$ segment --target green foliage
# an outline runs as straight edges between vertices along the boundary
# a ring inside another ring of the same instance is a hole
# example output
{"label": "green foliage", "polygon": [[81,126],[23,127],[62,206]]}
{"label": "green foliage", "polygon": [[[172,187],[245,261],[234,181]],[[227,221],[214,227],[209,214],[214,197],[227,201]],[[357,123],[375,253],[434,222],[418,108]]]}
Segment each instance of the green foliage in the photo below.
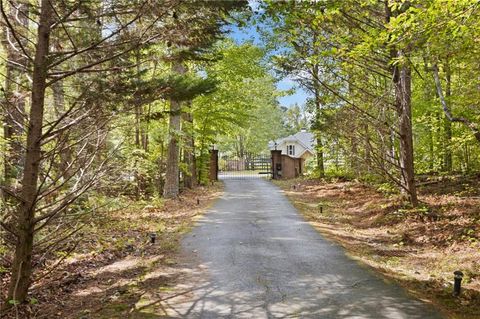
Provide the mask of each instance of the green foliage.
{"label": "green foliage", "polygon": [[388,196],[389,195],[398,194],[398,188],[390,183],[382,183],[377,186],[377,191],[378,191]]}
{"label": "green foliage", "polygon": [[266,150],[268,142],[278,137],[283,131],[283,114],[276,100],[280,93],[275,89],[275,81],[268,71],[263,62],[265,51],[250,44],[236,45],[229,41],[225,41],[218,44],[217,48],[218,52],[223,58],[215,63],[205,65],[200,70],[205,73],[207,77],[212,77],[218,80],[217,90],[211,94],[201,96],[193,101],[193,115],[196,120],[195,131],[198,137],[200,150],[206,151],[215,143],[223,145],[222,151],[241,152],[258,152]]}
{"label": "green foliage", "polygon": [[342,166],[337,166],[339,167],[333,166],[328,166],[327,170],[325,172],[326,177],[331,178],[337,178],[350,180],[354,177],[352,173],[346,168]]}
{"label": "green foliage", "polygon": [[[327,166],[337,165],[333,158],[340,157],[342,166],[354,172],[359,177],[376,175],[376,181],[397,179],[399,163],[398,120],[394,105],[391,67],[407,66],[412,69],[412,101],[415,167],[417,173],[468,172],[480,169],[479,141],[475,139],[471,128],[460,121],[450,123],[437,96],[437,92],[432,73],[432,64],[439,65],[442,84],[449,107],[454,117],[467,119],[475,129],[480,127],[478,76],[479,39],[480,34],[479,3],[473,0],[451,1],[444,0],[412,1],[390,1],[387,8],[383,3],[368,0],[348,1],[293,2],[264,1],[261,23],[270,26],[262,31],[275,53],[272,57],[273,64],[280,75],[292,78],[312,95],[306,107],[312,118],[311,128],[322,137]],[[405,54],[393,57],[391,53],[400,49]]]}
{"label": "green foliage", "polygon": [[294,134],[304,129],[308,128],[309,124],[306,116],[306,112],[305,107],[296,104],[289,107],[285,112],[285,123],[287,131],[287,134]]}
{"label": "green foliage", "polygon": [[209,166],[210,154],[206,151],[205,150],[197,156],[197,164],[198,180],[200,185],[208,185],[209,181]]}

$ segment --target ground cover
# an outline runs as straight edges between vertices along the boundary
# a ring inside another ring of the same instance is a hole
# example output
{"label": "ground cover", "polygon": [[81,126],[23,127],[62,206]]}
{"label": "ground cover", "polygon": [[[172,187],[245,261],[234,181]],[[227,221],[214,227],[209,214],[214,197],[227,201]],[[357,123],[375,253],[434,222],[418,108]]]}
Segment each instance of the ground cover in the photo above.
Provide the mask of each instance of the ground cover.
{"label": "ground cover", "polygon": [[[165,313],[160,304],[161,300],[168,297],[172,287],[183,271],[176,266],[179,242],[182,235],[192,227],[196,218],[202,214],[222,192],[221,182],[208,187],[201,187],[186,191],[176,200],[131,202],[129,206],[109,211],[99,212],[87,227],[85,233],[89,235],[78,243],[74,253],[67,256],[60,256],[50,264],[41,266],[30,294],[30,304],[11,308],[4,318],[49,318],[157,318]],[[155,243],[151,244],[150,233],[157,233]],[[61,259],[65,260],[52,271],[48,270]],[[4,273],[1,283],[4,288],[8,279]]]}

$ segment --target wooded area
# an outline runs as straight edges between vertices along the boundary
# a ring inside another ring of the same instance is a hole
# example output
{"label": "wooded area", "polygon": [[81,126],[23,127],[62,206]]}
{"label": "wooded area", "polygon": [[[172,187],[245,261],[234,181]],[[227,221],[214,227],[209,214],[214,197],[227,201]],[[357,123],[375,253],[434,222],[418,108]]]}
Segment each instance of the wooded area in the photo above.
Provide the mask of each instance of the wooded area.
{"label": "wooded area", "polygon": [[177,197],[181,189],[207,183],[208,152],[219,134],[239,133],[232,128],[245,127],[258,107],[271,109],[270,116],[280,113],[275,98],[274,80],[262,62],[264,51],[250,44],[238,45],[221,38],[228,24],[238,22],[247,16],[246,2],[167,1],[163,2],[139,1],[1,1],[2,21],[2,118],[4,130],[1,139],[3,175],[1,179],[2,276],[10,272],[10,282],[5,301],[11,305],[25,301],[35,267],[50,264],[58,252],[71,253],[83,236],[81,230],[100,208],[92,197],[99,196],[113,197],[124,196],[140,199],[161,196],[168,198]]}
{"label": "wooded area", "polygon": [[[344,161],[343,172],[361,178],[382,178],[395,183],[406,194],[413,205],[418,205],[414,174],[470,173],[478,171],[479,89],[478,85],[479,31],[478,16],[479,3],[475,1],[327,1],[314,3],[274,2],[265,7],[265,21],[271,25],[271,43],[281,43],[280,53],[273,58],[279,71],[296,79],[313,97],[310,101],[310,110],[315,115],[314,127],[318,133],[319,160],[326,151],[332,157],[340,156]],[[326,174],[319,163],[319,176]]]}
{"label": "wooded area", "polygon": [[[9,287],[0,293],[5,308],[31,301],[28,294],[38,269],[53,269],[67,257],[88,234],[84,229],[111,200],[122,196],[134,201],[178,198],[182,191],[208,184],[209,151],[216,145],[241,156],[247,152],[266,152],[268,142],[309,126],[317,139],[317,157],[309,177],[319,178],[339,176],[386,187],[403,194],[408,207],[424,206],[417,194],[419,176],[437,177],[447,175],[478,176],[480,167],[480,3],[476,0],[416,0],[266,1],[251,3],[247,1],[204,1],[198,0],[132,1],[2,0],[1,4],[1,36],[0,67],[2,132],[0,136],[1,193],[0,212],[0,280]],[[279,104],[278,98],[290,93],[277,89],[278,80],[287,77],[309,94],[306,105],[295,105],[288,109]],[[251,42],[239,43],[227,37],[233,27],[257,27],[265,46],[258,46]]]}

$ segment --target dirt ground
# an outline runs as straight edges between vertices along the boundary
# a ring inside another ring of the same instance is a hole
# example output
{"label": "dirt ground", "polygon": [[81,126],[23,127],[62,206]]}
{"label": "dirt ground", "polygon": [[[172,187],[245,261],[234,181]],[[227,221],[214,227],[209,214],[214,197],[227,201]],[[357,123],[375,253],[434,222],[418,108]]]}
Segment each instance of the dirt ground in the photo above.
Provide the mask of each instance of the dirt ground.
{"label": "dirt ground", "polygon": [[[391,193],[385,188],[376,189],[357,182],[336,180],[331,182],[303,179],[275,182],[282,188],[293,203],[314,226],[328,238],[341,244],[351,256],[369,265],[386,276],[394,279],[416,296],[433,303],[450,318],[480,318],[480,185],[479,178],[444,177],[444,178],[423,178],[419,188],[421,208],[411,209],[404,205],[399,196]],[[454,270],[461,270],[464,274],[461,297],[452,297],[453,274]]]}
{"label": "dirt ground", "polygon": [[[203,187],[184,192],[179,199],[147,204],[134,204],[129,208],[98,214],[84,231],[88,234],[79,244],[74,253],[66,258],[62,264],[53,271],[48,270],[55,262],[38,270],[30,295],[30,304],[11,308],[4,318],[36,318],[40,319],[71,318],[83,319],[98,318],[157,318],[165,313],[155,305],[169,296],[172,285],[184,274],[183,270],[176,266],[176,253],[181,236],[192,227],[196,218],[206,210],[221,193],[222,183],[207,188]],[[157,233],[155,245],[150,243],[149,233]],[[4,277],[2,281],[2,287],[6,287],[8,278]]]}

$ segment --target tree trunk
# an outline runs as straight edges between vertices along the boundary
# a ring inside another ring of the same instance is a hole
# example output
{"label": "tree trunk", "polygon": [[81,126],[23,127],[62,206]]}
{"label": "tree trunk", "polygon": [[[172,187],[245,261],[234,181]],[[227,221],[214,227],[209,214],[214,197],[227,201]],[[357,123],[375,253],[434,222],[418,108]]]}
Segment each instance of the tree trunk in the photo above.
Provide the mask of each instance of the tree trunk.
{"label": "tree trunk", "polygon": [[238,146],[237,156],[242,159],[245,157],[245,150],[244,141],[244,137],[240,135],[241,136],[237,136]]}
{"label": "tree trunk", "polygon": [[[429,156],[428,161],[428,165],[429,171],[433,173],[436,168],[437,152],[435,142],[439,135],[438,130],[438,125],[436,125],[437,112],[430,112],[430,110],[427,114],[427,118],[429,118],[431,126],[429,128],[427,133],[428,135],[428,152]],[[434,103],[435,90],[431,85],[429,81],[423,81],[423,97],[425,101],[428,101],[428,103]],[[426,55],[423,56],[424,70],[425,72],[429,72],[428,60]]]}
{"label": "tree trunk", "polygon": [[435,83],[438,97],[441,103],[443,111],[447,119],[452,122],[459,122],[468,127],[473,134],[479,144],[480,142],[480,129],[478,124],[464,117],[455,117],[452,113],[446,100],[443,92],[439,75],[438,65],[433,64],[432,69]]}
{"label": "tree trunk", "polygon": [[322,139],[321,134],[317,134],[317,150],[316,148],[317,154],[317,168],[319,173],[319,177],[323,178],[324,177],[325,177],[324,155],[323,148],[323,143]]}
{"label": "tree trunk", "polygon": [[[165,198],[174,198],[178,196],[179,192],[179,135],[181,128],[181,103],[173,98],[170,101],[169,130],[169,138],[167,154],[166,172],[164,190],[163,194]],[[177,74],[181,75],[186,73],[186,69],[182,63],[178,61],[174,61],[172,67],[172,71]]]}
{"label": "tree trunk", "polygon": [[[452,153],[451,149],[452,131],[452,122],[447,118],[445,116],[443,120],[444,124],[444,142],[443,149],[444,153],[443,170],[446,172],[451,172],[453,168]],[[445,63],[445,67],[446,85],[445,97],[451,108],[451,98],[450,100],[452,94],[451,89],[451,71],[448,58]]]}
{"label": "tree trunk", "polygon": [[[395,102],[399,124],[400,146],[399,154],[401,171],[401,180],[403,191],[406,192],[411,203],[414,207],[418,206],[418,202],[415,181],[414,170],[413,141],[411,105],[411,71],[410,66],[407,65],[393,66],[393,79],[395,90]],[[397,57],[403,57],[404,53],[400,50],[398,50]]]}
{"label": "tree trunk", "polygon": [[338,138],[335,138],[334,143],[335,162],[335,169],[338,173],[339,169],[339,143]]}
{"label": "tree trunk", "polygon": [[[135,92],[134,100],[135,120],[135,145],[137,149],[141,149],[145,144],[142,129],[142,121],[141,119],[143,115],[142,100],[141,96]],[[137,71],[136,78],[138,84],[141,80],[141,75],[140,64],[141,62],[140,51],[138,48],[135,52],[136,64],[136,73]],[[139,90],[139,88],[136,89]]]}
{"label": "tree trunk", "polygon": [[313,78],[314,83],[313,87],[314,93],[315,111],[316,131],[317,147],[316,145],[317,159],[317,169],[321,178],[325,177],[324,154],[322,138],[321,131],[321,113],[322,111],[321,106],[320,90],[318,82],[319,76],[319,69],[317,64],[313,64],[312,71],[314,75],[314,80]]}
{"label": "tree trunk", "polygon": [[355,176],[359,176],[360,168],[358,164],[358,148],[357,141],[354,135],[350,139],[351,146],[349,160],[350,170],[354,175]]}
{"label": "tree trunk", "polygon": [[[140,123],[141,111],[141,107],[138,102],[139,101],[135,101],[135,145],[137,149],[138,149],[142,148],[141,143],[141,136],[140,138],[141,132]],[[138,99],[137,97],[136,100]]]}
{"label": "tree trunk", "polygon": [[429,158],[429,165],[428,165],[430,172],[433,172],[434,170],[435,156],[434,141],[433,130],[431,129],[429,129],[427,135],[428,133],[428,140]]}
{"label": "tree trunk", "polygon": [[370,143],[370,139],[369,128],[367,123],[366,123],[363,125],[365,137],[364,142],[364,146],[365,156],[364,161],[365,159],[365,171],[368,173],[370,173],[372,162],[371,164],[372,158],[371,160]]}
{"label": "tree trunk", "polygon": [[32,257],[34,233],[34,223],[37,195],[37,190],[41,156],[41,138],[44,113],[47,70],[47,58],[49,51],[50,32],[52,12],[52,8],[49,0],[42,0],[41,3],[39,22],[37,33],[37,41],[33,67],[31,105],[25,155],[24,172],[22,183],[21,197],[23,200],[20,204],[17,211],[18,219],[18,240],[16,244],[7,301],[12,300],[19,302],[25,301],[31,281],[32,267]]}
{"label": "tree trunk", "polygon": [[[400,62],[391,67],[392,78],[394,86],[395,102],[395,106],[399,123],[398,127],[400,143],[399,153],[400,171],[401,176],[400,180],[402,192],[406,193],[410,202],[414,207],[418,206],[418,201],[415,181],[413,147],[413,140],[411,102],[411,68],[407,63],[406,54],[402,49],[392,46],[390,49],[390,57],[392,61],[398,59]],[[397,10],[392,13],[391,7],[389,1],[384,1],[385,7],[385,19],[388,24],[392,16],[401,13]]]}
{"label": "tree trunk", "polygon": [[[196,175],[195,150],[195,147],[193,131],[193,118],[192,114],[190,110],[186,111],[188,112],[183,113],[183,120],[185,124],[184,127],[185,127],[184,131],[187,131],[185,144],[184,151],[184,162],[187,168],[187,173],[184,179],[184,187],[191,189],[195,187],[197,178]],[[191,107],[191,101],[187,104]]]}
{"label": "tree trunk", "polygon": [[[135,124],[135,148],[139,150],[142,149],[147,151],[147,141],[146,134],[143,128],[142,122],[143,112],[142,98],[138,92],[139,88],[137,88],[137,91],[134,95],[134,102]],[[139,170],[135,170],[136,192],[136,196],[138,200],[145,194],[147,186],[146,180],[145,176],[140,173]],[[136,61],[136,71],[137,83],[140,83],[141,79],[141,75],[140,64],[141,62],[140,51],[138,48],[135,53]]]}

